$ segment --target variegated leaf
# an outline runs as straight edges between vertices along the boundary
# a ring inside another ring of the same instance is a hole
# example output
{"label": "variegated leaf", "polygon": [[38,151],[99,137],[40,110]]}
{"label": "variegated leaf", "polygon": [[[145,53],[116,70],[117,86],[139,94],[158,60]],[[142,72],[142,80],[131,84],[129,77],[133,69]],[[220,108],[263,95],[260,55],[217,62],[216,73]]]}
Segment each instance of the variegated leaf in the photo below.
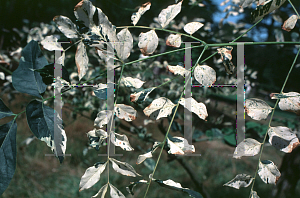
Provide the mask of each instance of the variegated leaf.
{"label": "variegated leaf", "polygon": [[146,56],[147,56],[153,53],[156,49],[158,45],[158,37],[155,31],[153,30],[151,30],[145,33],[140,33],[139,37],[139,41],[138,46],[139,47],[142,54]]}
{"label": "variegated leaf", "polygon": [[234,152],[233,158],[237,158],[239,159],[243,156],[253,156],[258,154],[259,152],[261,147],[261,143],[256,140],[251,138],[248,138],[238,144]]}
{"label": "variegated leaf", "polygon": [[250,175],[244,174],[237,174],[235,178],[228,182],[229,183],[224,184],[224,186],[227,186],[232,187],[238,189],[241,187],[248,187],[251,183],[253,180],[253,179]]}
{"label": "variegated leaf", "polygon": [[170,34],[167,39],[166,41],[166,45],[178,48],[179,47],[181,46],[181,34]]}
{"label": "variegated leaf", "polygon": [[189,22],[191,23],[187,23],[184,27],[184,29],[183,27],[184,31],[191,35],[193,34],[202,27],[205,25],[199,22]]}
{"label": "variegated leaf", "polygon": [[64,50],[61,45],[61,43],[60,45],[57,41],[58,39],[52,35],[50,36],[46,36],[44,40],[41,41],[41,43],[45,49],[47,49],[49,51],[57,50],[62,51]]}
{"label": "variegated leaf", "polygon": [[150,9],[151,3],[152,2],[148,2],[144,4],[138,9],[138,12],[132,14],[131,19],[134,26],[136,25],[143,14]]}
{"label": "variegated leaf", "polygon": [[135,109],[132,107],[128,105],[120,104],[116,104],[114,110],[115,108],[115,114],[118,118],[123,119],[127,121],[132,121],[136,119],[136,113],[137,113]]}
{"label": "variegated leaf", "polygon": [[119,135],[121,134],[111,132],[110,134],[111,138],[111,142],[116,146],[120,147],[124,150],[129,151],[133,151],[134,149],[132,148],[126,135]]}
{"label": "variegated leaf", "polygon": [[156,87],[151,87],[153,88],[149,88],[141,91],[137,93],[131,94],[130,97],[130,101],[132,102],[141,103],[146,100],[146,99],[148,96]]}
{"label": "variegated leaf", "polygon": [[121,83],[122,83],[127,87],[141,88],[142,86],[145,82],[140,80],[141,79],[129,77],[125,77],[127,78],[122,78]]}
{"label": "variegated leaf", "polygon": [[168,98],[163,97],[153,100],[151,104],[142,111],[146,114],[145,115],[153,119],[157,120],[162,117],[166,117],[170,115],[172,113],[172,109],[176,106]]}
{"label": "variegated leaf", "polygon": [[80,81],[82,78],[86,73],[88,69],[88,64],[89,60],[87,55],[86,48],[83,42],[80,42],[78,45],[77,50],[75,56],[75,61],[77,66],[79,78]]}
{"label": "variegated leaf", "polygon": [[180,104],[186,108],[190,111],[194,113],[201,119],[205,120],[208,115],[207,110],[205,104],[200,102],[198,103],[195,99],[191,97],[192,98],[186,98],[188,99],[182,98],[179,100],[179,104]]}
{"label": "variegated leaf", "polygon": [[188,153],[192,153],[195,152],[195,149],[193,145],[189,145],[187,140],[181,137],[174,137],[170,139],[172,140],[168,139],[170,138],[167,139],[167,143],[170,149],[168,152],[170,154],[174,154],[183,155]]}
{"label": "variegated leaf", "polygon": [[299,140],[295,133],[294,133],[287,127],[277,126],[279,127],[270,127],[268,131],[269,139],[269,143],[275,147],[276,148],[286,153],[290,153],[294,149],[300,144]]}
{"label": "variegated leaf", "polygon": [[176,75],[178,74],[184,77],[184,76],[189,74],[191,72],[187,70],[183,67],[178,65],[176,66],[174,66],[168,65],[167,68],[167,70]]}
{"label": "variegated leaf", "polygon": [[182,1],[179,2],[179,3],[172,5],[168,6],[167,8],[162,10],[158,16],[158,20],[160,24],[162,27],[163,28],[170,23],[171,19],[172,20],[180,13],[181,9]]}
{"label": "variegated leaf", "polygon": [[120,42],[119,45],[120,50],[118,50],[118,57],[119,57],[123,60],[127,59],[130,55],[130,53],[133,47],[133,38],[128,28],[123,28],[117,35],[118,41]]}
{"label": "variegated leaf", "polygon": [[259,120],[266,119],[269,114],[272,110],[272,108],[264,101],[260,99],[253,98],[251,99],[246,99],[245,104],[245,110],[248,116],[255,120]]}
{"label": "variegated leaf", "polygon": [[271,161],[269,160],[266,160],[259,162],[259,166],[258,173],[260,177],[263,181],[264,183],[269,184],[273,184],[275,185],[281,175],[275,164]]}
{"label": "variegated leaf", "polygon": [[232,60],[232,56],[231,53],[233,49],[233,47],[229,46],[225,46],[227,47],[218,48],[217,50],[218,52],[221,56],[222,61],[224,66],[225,66],[225,69],[228,74],[233,74],[235,66],[233,64],[231,60]]}
{"label": "variegated leaf", "polygon": [[86,170],[84,174],[81,178],[81,180],[79,186],[79,191],[81,191],[87,189],[91,187],[100,180],[100,176],[101,174],[105,169],[107,162],[103,164],[99,163],[98,163],[91,167]]}
{"label": "variegated leaf", "polygon": [[194,71],[194,76],[197,81],[202,85],[211,85],[215,83],[216,79],[216,73],[214,69],[206,65],[197,65]]}
{"label": "variegated leaf", "polygon": [[59,30],[68,38],[78,38],[79,33],[78,32],[76,26],[68,17],[62,16],[55,16],[53,19],[53,20],[56,24],[57,25]]}
{"label": "variegated leaf", "polygon": [[109,184],[106,184],[102,187],[101,188],[96,195],[92,196],[92,198],[105,198],[105,195],[107,191],[108,185]]}
{"label": "variegated leaf", "polygon": [[100,128],[104,125],[108,123],[110,119],[111,121],[112,117],[112,111],[108,110],[104,110],[102,111],[101,111],[98,113],[96,118],[94,122],[94,125],[98,125]]}
{"label": "variegated leaf", "polygon": [[138,176],[142,176],[138,174],[131,165],[125,162],[122,162],[117,160],[113,158],[108,159],[112,162],[112,166],[115,171],[123,175],[135,177]]}

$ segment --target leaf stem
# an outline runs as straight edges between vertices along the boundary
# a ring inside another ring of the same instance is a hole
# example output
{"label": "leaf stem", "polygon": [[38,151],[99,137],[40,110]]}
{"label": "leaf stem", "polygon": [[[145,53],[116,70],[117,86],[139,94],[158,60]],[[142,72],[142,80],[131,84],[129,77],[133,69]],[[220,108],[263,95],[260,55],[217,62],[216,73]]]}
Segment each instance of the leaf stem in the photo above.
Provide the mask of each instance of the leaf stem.
{"label": "leaf stem", "polygon": [[[262,154],[266,139],[268,132],[267,133],[266,131],[263,142],[261,144],[261,149],[259,157],[258,163],[255,174],[253,178],[254,178],[251,186],[251,190],[250,193],[249,198],[251,198],[251,193],[253,190],[254,185],[256,177],[258,172],[259,164],[261,162],[261,158]],[[295,57],[292,65],[287,75],[281,90],[280,93],[281,95],[283,91],[288,79],[291,72],[295,64],[300,52],[300,48],[298,51],[298,52]],[[273,108],[271,116],[269,122],[268,127],[267,132],[268,131],[271,126],[271,124],[273,117],[274,114],[278,103],[280,99],[278,98]]]}
{"label": "leaf stem", "polygon": [[288,0],[288,1],[294,10],[298,17],[299,20],[300,18],[300,16],[296,9],[290,0]]}
{"label": "leaf stem", "polygon": [[5,66],[0,65],[0,68],[11,75],[12,75],[13,72],[12,72],[4,67]]}
{"label": "leaf stem", "polygon": [[204,45],[206,45],[206,42],[188,34],[178,32],[166,29],[158,28],[149,27],[145,26],[121,26],[116,28],[141,28],[148,29],[157,30],[173,33],[178,34],[191,38],[200,42]]}

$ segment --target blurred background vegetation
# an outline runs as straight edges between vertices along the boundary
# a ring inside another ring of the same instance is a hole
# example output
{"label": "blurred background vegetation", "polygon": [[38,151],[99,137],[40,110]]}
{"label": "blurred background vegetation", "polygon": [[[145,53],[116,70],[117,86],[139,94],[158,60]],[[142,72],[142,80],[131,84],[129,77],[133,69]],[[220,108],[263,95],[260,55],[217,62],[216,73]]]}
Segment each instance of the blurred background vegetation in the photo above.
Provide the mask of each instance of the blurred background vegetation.
{"label": "blurred background vegetation", "polygon": [[[60,197],[92,197],[107,180],[107,174],[103,173],[100,182],[90,189],[79,193],[78,188],[81,177],[86,169],[95,163],[106,159],[97,156],[98,152],[88,149],[87,132],[93,129],[93,117],[103,106],[103,102],[96,99],[82,100],[90,89],[75,92],[75,96],[66,96],[63,112],[63,119],[68,139],[67,154],[71,154],[61,166],[56,158],[44,156],[51,151],[44,143],[36,140],[27,145],[24,141],[33,134],[29,130],[24,113],[18,120],[18,129],[17,142],[18,148],[16,172],[8,188],[2,196],[6,198],[17,197],[41,197],[45,198]],[[166,180],[171,179],[182,184],[182,186],[198,191],[205,191],[209,197],[247,197],[249,189],[245,188],[239,190],[221,186],[242,172],[253,176],[258,160],[258,156],[235,160],[231,156],[235,148],[236,90],[231,87],[195,88],[191,89],[196,100],[206,103],[209,116],[206,122],[197,117],[193,117],[194,134],[193,139],[197,154],[201,154],[201,157],[185,157],[179,158],[169,156],[164,152],[154,178]],[[26,46],[29,38],[38,38],[31,29],[37,27],[43,28],[48,24],[53,25],[52,18],[57,15],[67,16],[75,23],[73,9],[79,0],[56,0],[48,1],[26,0],[1,0],[0,5],[0,46],[1,70],[7,78],[0,79],[1,97],[14,113],[22,112],[32,97],[28,95],[15,93],[9,79],[10,73],[5,70],[13,71],[17,68],[19,57],[11,53]],[[193,35],[209,43],[224,43],[232,41],[250,27],[250,13],[255,7],[246,8],[242,12],[231,2],[221,6],[220,0],[184,0],[181,12],[167,29],[183,32],[181,25],[193,21],[203,22],[205,26]],[[246,98],[254,97],[263,99],[272,106],[276,103],[270,99],[269,94],[279,92],[298,49],[293,45],[254,45],[245,47]],[[131,123],[117,121],[118,130],[128,136],[134,152],[127,153],[116,147],[116,152],[124,155],[117,160],[129,162],[146,180],[156,162],[150,159],[140,165],[135,165],[138,155],[145,153],[152,145],[153,140],[162,141],[170,119],[165,118],[160,122],[145,124],[146,117],[142,111],[145,105],[134,106],[138,111],[138,119]],[[300,41],[299,33],[299,24],[290,32],[281,31],[281,24],[294,13],[287,1],[279,10],[266,16],[264,20],[243,38],[239,42],[264,41],[281,41],[282,37],[287,41]],[[140,77],[150,85],[156,86],[174,76],[165,70],[165,64],[175,65],[184,63],[184,51],[150,60],[124,69],[127,76],[136,76],[141,73]],[[111,0],[107,1],[91,0],[93,4],[101,9],[115,26],[131,26],[130,16],[146,1],[136,0]],[[141,18],[137,25],[148,26],[154,22],[161,10],[174,3],[174,0],[153,0],[151,7]],[[220,60],[221,56],[217,55],[204,63],[216,69],[218,78],[216,84],[235,84],[235,74],[228,76]],[[175,83],[154,91],[146,103],[147,106],[156,95],[167,96],[176,103],[183,78],[179,78]],[[274,124],[287,126],[295,131],[299,131],[299,116],[278,110],[275,114]],[[266,130],[266,121],[255,122],[246,116],[246,136],[255,138],[261,142]],[[137,178],[130,178],[114,173],[109,175],[111,183],[122,191],[127,197],[131,197],[124,188],[132,181],[137,181]],[[148,197],[188,197],[187,195],[162,188],[152,183]],[[299,82],[300,64],[298,59],[284,92],[294,91],[299,93]],[[284,154],[268,146],[264,151],[263,158],[271,160],[280,167]],[[171,132],[171,136],[183,136],[183,108],[180,108]],[[257,177],[255,188],[261,197],[268,197],[274,187],[265,184]],[[76,48],[72,47],[67,53],[65,65],[70,74],[76,72],[74,58]],[[137,38],[140,33],[149,30],[134,28],[129,31],[135,36],[134,51],[129,58],[130,61],[138,59],[140,55],[137,45]],[[90,56],[91,71],[101,72],[106,67],[97,58]],[[130,89],[120,89],[118,102],[133,105],[129,100]],[[146,189],[145,186],[136,186],[134,197],[142,197]],[[161,40],[156,54],[171,50],[172,48],[164,45]],[[196,61],[200,53],[200,49],[192,49],[192,61]],[[221,20],[230,11],[236,11],[238,15]],[[168,34],[157,30],[158,37],[164,40]],[[209,49],[204,54],[205,59],[217,49]],[[53,54],[43,51],[48,60],[53,60]],[[236,48],[232,52],[234,65],[236,65]],[[192,170],[198,182],[193,180],[188,169]],[[53,34],[52,30],[48,29],[42,37]],[[300,1],[292,1],[299,11]],[[299,183],[295,195],[300,196]],[[105,153],[105,148],[101,148],[100,153]],[[184,37],[183,41],[193,41]],[[152,159],[157,159],[158,151]],[[100,83],[103,78],[93,83]],[[62,36],[59,40],[67,40]],[[57,29],[54,34],[60,34]],[[0,124],[6,123],[1,119]]]}

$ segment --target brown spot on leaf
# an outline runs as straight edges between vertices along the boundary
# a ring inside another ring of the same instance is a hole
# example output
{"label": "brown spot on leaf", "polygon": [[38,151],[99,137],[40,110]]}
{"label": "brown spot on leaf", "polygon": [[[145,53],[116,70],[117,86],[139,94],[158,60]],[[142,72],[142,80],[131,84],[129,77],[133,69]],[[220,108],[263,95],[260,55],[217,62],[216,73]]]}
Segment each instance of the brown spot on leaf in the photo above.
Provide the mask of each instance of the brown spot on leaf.
{"label": "brown spot on leaf", "polygon": [[82,7],[84,0],[80,1],[74,8],[74,12],[75,11],[80,8]]}
{"label": "brown spot on leaf", "polygon": [[129,114],[128,116],[129,116],[131,120],[135,120],[137,118],[134,116]]}
{"label": "brown spot on leaf", "polygon": [[279,175],[277,178],[276,176],[276,179],[275,184],[276,184],[280,177]]}
{"label": "brown spot on leaf", "polygon": [[133,94],[130,95],[130,100],[131,102],[135,102],[136,100],[136,96]]}
{"label": "brown spot on leaf", "polygon": [[140,49],[141,53],[145,56],[149,55],[149,53],[147,51],[147,47],[142,48]]}

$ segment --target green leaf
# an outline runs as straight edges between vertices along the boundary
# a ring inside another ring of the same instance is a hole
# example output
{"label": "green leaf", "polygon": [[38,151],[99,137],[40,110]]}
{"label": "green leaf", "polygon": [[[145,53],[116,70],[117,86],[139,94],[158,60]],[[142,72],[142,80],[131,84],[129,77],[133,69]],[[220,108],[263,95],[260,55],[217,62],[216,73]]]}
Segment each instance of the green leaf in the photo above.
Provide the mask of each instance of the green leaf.
{"label": "green leaf", "polygon": [[[67,138],[62,126],[59,124],[55,126],[54,119],[61,120],[58,113],[55,119],[55,110],[45,105],[41,102],[36,100],[33,100],[27,105],[26,110],[26,115],[28,124],[31,130],[36,137],[47,144],[47,146],[51,148],[52,151],[62,164],[64,158],[66,147]],[[59,134],[53,134],[57,132]]]}
{"label": "green leaf", "polygon": [[223,137],[225,141],[226,142],[230,145],[232,146],[236,146],[237,145],[236,140],[236,134],[234,133],[230,133],[232,134],[226,135]]}
{"label": "green leaf", "polygon": [[29,94],[34,96],[41,97],[41,94],[45,92],[47,86],[42,80],[42,78],[40,74],[34,70],[38,69],[42,69],[44,66],[48,64],[47,60],[46,59],[43,55],[39,47],[38,42],[37,42],[33,40],[31,42],[27,44],[25,48],[22,51],[22,56],[20,60],[19,67],[13,72],[12,77],[12,83],[15,89],[20,92]]}
{"label": "green leaf", "polygon": [[15,119],[11,121],[10,122],[0,126],[0,176],[1,174],[0,181],[0,194],[1,196],[8,186],[15,172],[16,164],[16,140],[17,124],[15,123]]}
{"label": "green leaf", "polygon": [[[40,69],[33,70],[39,72],[42,77],[42,81],[47,85],[51,85],[53,83],[54,75],[54,68],[55,70],[54,62],[43,67],[44,68]],[[61,65],[62,69],[62,78],[68,82],[70,82],[69,75],[69,74],[67,70],[64,66]]]}
{"label": "green leaf", "polygon": [[11,116],[15,115],[4,103],[0,97],[0,119]]}

